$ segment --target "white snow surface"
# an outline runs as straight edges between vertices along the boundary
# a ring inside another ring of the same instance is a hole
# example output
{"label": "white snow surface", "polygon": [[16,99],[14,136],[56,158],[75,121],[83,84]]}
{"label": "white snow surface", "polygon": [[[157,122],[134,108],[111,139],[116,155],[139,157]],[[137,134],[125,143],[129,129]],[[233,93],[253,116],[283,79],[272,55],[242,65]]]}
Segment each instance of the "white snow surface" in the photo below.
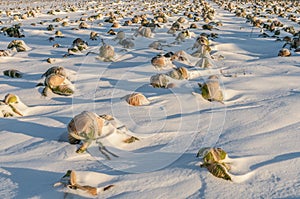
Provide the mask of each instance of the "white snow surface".
{"label": "white snow surface", "polygon": [[[300,88],[299,84],[300,70],[300,55],[293,52],[291,57],[277,57],[278,52],[284,43],[276,42],[274,38],[259,38],[260,29],[254,28],[242,18],[238,18],[209,1],[216,10],[215,21],[220,21],[224,24],[212,32],[218,33],[219,37],[211,42],[213,54],[225,56],[223,60],[214,60],[215,66],[210,69],[196,69],[188,64],[175,62],[175,66],[186,66],[191,73],[189,80],[180,80],[168,79],[176,86],[170,89],[154,88],[149,84],[150,76],[167,71],[157,71],[151,64],[151,59],[159,53],[183,50],[190,53],[196,38],[187,38],[184,42],[171,44],[176,37],[166,33],[170,26],[182,13],[169,17],[169,22],[156,29],[152,38],[134,37],[135,48],[125,50],[114,40],[115,36],[106,34],[112,24],[103,22],[105,17],[88,23],[92,26],[88,29],[71,30],[79,25],[75,20],[95,14],[95,9],[80,9],[76,12],[60,12],[55,15],[46,14],[51,5],[60,6],[58,2],[36,2],[30,6],[45,5],[37,17],[19,21],[25,37],[21,38],[32,50],[16,53],[10,57],[0,57],[0,96],[2,100],[7,93],[14,93],[29,107],[24,117],[0,118],[0,198],[93,198],[93,196],[65,188],[52,187],[69,169],[75,170],[82,185],[98,186],[98,195],[94,198],[202,198],[300,198],[300,114]],[[129,134],[136,136],[140,140],[130,144],[122,143],[121,138],[114,134],[102,140],[105,147],[118,156],[108,160],[98,151],[98,147],[94,142],[89,148],[87,153],[79,154],[75,152],[79,145],[69,145],[67,138],[67,125],[74,116],[83,111],[91,111],[100,115],[109,114],[116,118],[120,125],[125,125]],[[201,147],[220,147],[228,153],[232,168],[233,181],[226,181],[215,177],[204,168],[200,168],[201,160],[195,156]],[[50,93],[48,97],[41,96],[42,87],[35,87],[37,83],[43,82],[41,75],[52,66],[62,66],[68,70],[71,80],[75,87],[75,93],[71,96],[61,96]],[[201,97],[198,83],[203,83],[212,73],[219,76],[224,96],[224,103],[206,101]],[[85,55],[90,51],[98,53],[101,45],[100,39],[95,41],[88,39],[91,31],[98,32],[106,43],[114,46],[116,53],[116,62],[103,62],[97,59],[95,54]],[[134,107],[127,104],[123,97],[134,92],[142,92],[150,101],[149,105]],[[63,57],[75,38],[81,38],[89,43],[89,48],[84,53]],[[16,69],[25,74],[19,80],[2,75],[3,70]],[[138,28],[137,24],[114,29],[125,31],[127,37],[131,37]],[[148,44],[159,40],[171,45],[163,46],[163,50],[150,49]],[[6,36],[2,33],[0,37],[0,49],[5,49],[10,41],[14,39]],[[9,26],[18,22],[10,21],[3,12],[0,20],[4,22],[0,27]],[[60,17],[69,22],[70,26],[62,27],[60,22],[51,22],[55,17]],[[51,42],[48,38],[54,36],[55,30],[61,30],[64,36]],[[47,31],[46,27],[50,24],[58,25],[54,31]],[[190,29],[197,35],[210,30]],[[102,7],[113,10],[114,3],[108,5],[104,3]],[[102,188],[111,184],[116,185],[105,192]],[[51,64],[46,62],[46,58],[52,58],[56,61]],[[119,19],[120,24],[134,16]],[[1,4],[0,10],[5,10],[9,6]],[[58,43],[63,47],[53,48],[53,43]],[[91,1],[86,5],[95,5],[97,1]],[[201,20],[197,23],[199,27],[205,23]],[[132,7],[138,7],[142,4],[138,3]],[[19,6],[27,7],[27,3]],[[194,64],[199,60],[194,58]],[[43,26],[39,22],[44,21]]]}

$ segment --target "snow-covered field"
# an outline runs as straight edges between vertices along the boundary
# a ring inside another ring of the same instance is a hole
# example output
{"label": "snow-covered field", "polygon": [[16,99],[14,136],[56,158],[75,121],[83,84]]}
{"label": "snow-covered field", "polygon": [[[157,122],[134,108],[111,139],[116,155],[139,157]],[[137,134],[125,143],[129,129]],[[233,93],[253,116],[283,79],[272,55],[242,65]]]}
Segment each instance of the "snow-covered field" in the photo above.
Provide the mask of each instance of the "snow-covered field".
{"label": "snow-covered field", "polygon": [[[224,9],[212,1],[207,1],[208,5],[215,10],[214,18],[208,22],[221,22],[223,26],[218,26],[214,23],[212,30],[205,30],[201,27],[206,24],[200,14],[198,22],[184,15],[185,11],[194,14],[201,11],[204,4],[195,3],[177,4],[173,1],[152,2],[132,1],[107,2],[87,1],[24,1],[18,4],[3,0],[0,5],[0,28],[21,23],[21,32],[26,37],[18,38],[8,37],[2,32],[0,36],[0,50],[5,50],[10,42],[15,39],[22,39],[30,49],[24,52],[13,52],[11,56],[0,56],[0,98],[3,99],[9,93],[16,94],[28,107],[23,116],[0,118],[1,141],[0,150],[0,198],[140,198],[300,198],[300,114],[300,87],[299,83],[300,71],[300,54],[292,49],[290,57],[279,57],[278,53],[285,41],[276,41],[275,37],[262,37],[262,28],[254,27],[244,18],[235,16],[235,13]],[[130,144],[121,142],[122,137],[117,134],[112,134],[100,140],[108,150],[119,156],[108,160],[100,152],[96,143],[91,144],[86,153],[76,154],[79,145],[71,145],[67,138],[67,126],[73,117],[83,111],[91,111],[100,115],[108,114],[116,118],[120,126],[125,125],[129,134],[140,139]],[[213,66],[209,68],[194,67],[200,58],[188,56],[188,61],[173,61],[174,67],[185,66],[189,72],[189,80],[168,79],[173,84],[172,88],[153,88],[150,84],[150,76],[171,71],[172,67],[158,71],[151,63],[151,59],[157,55],[183,50],[191,55],[196,49],[191,49],[200,33],[218,33],[217,39],[209,37]],[[220,147],[228,153],[231,166],[232,181],[216,178],[204,168],[200,168],[202,159],[195,156],[201,147]],[[35,86],[45,80],[40,76],[52,66],[64,66],[75,89],[74,95],[62,96],[49,92],[47,97],[42,96],[43,87]],[[141,22],[123,27],[124,22],[130,20],[136,15],[146,14],[149,21],[157,10],[172,13],[167,23],[159,22],[151,37],[135,36]],[[223,102],[209,102],[202,97],[198,83],[204,83],[210,75],[218,75],[224,97]],[[79,184],[98,187],[98,196],[92,196],[84,192],[63,187],[52,187],[69,170],[75,170]],[[186,29],[194,22],[199,28],[188,30],[194,34],[182,41],[175,41],[178,31],[175,36],[167,32],[175,21],[182,16],[187,20],[181,24]],[[290,14],[295,11],[296,22],[273,14],[263,13],[269,18],[260,17],[267,24],[268,19],[281,21],[285,27],[292,26],[299,32],[300,6],[295,4]],[[149,99],[150,104],[142,106],[129,106],[123,97],[134,92],[140,92]],[[101,40],[114,47],[116,54],[113,61],[105,62],[96,57],[102,44]],[[131,38],[134,46],[128,49],[119,44],[114,35],[106,34],[111,28],[116,32],[124,31],[127,38]],[[76,38],[80,38],[88,43],[88,48],[74,55],[64,56]],[[29,7],[37,9],[36,16],[25,19],[13,20],[13,14],[24,14]],[[1,72],[14,68],[23,73],[23,78],[10,78]],[[105,22],[109,12],[113,12],[121,27],[112,28],[112,23]],[[153,41],[159,41],[163,46],[158,50],[148,47]],[[276,27],[282,31],[277,38],[282,39],[286,36],[293,37],[290,33],[283,31],[283,27]],[[78,25],[84,20],[90,26],[86,29],[78,29]],[[100,34],[97,40],[91,40],[89,34],[93,31]],[[57,30],[61,31],[64,37],[54,37]],[[10,17],[4,12],[10,8],[14,8]],[[114,184],[111,189],[104,191],[103,187]],[[237,4],[245,8],[251,4]],[[54,18],[61,18],[60,22],[53,22]],[[46,30],[52,23],[54,30]],[[47,63],[48,58],[54,59],[53,63]],[[263,30],[270,36],[275,33]],[[53,44],[60,44],[59,48],[54,48]],[[99,18],[88,18],[99,14]],[[71,7],[78,9],[69,12]],[[254,11],[250,7],[246,12]],[[194,11],[186,9],[194,7]],[[62,26],[63,21],[69,23]]]}

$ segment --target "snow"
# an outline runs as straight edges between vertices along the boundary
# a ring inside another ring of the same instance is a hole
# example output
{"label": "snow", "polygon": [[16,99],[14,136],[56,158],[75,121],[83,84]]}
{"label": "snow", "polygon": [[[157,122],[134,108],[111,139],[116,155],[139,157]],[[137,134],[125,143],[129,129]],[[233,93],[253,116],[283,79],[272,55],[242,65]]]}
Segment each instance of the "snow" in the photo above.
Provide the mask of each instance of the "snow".
{"label": "snow", "polygon": [[[85,6],[76,12],[67,13],[63,11],[52,15],[46,14],[51,5],[62,8],[62,4],[36,1],[34,5],[43,5],[42,11],[36,17],[21,21],[25,36],[22,40],[31,48],[30,51],[14,53],[12,57],[0,57],[0,71],[11,69],[20,70],[24,75],[19,79],[13,79],[0,74],[0,100],[9,92],[18,95],[23,103],[29,107],[24,117],[0,118],[0,134],[2,143],[0,147],[0,198],[94,198],[86,193],[66,188],[52,187],[69,169],[76,170],[80,184],[98,187],[98,198],[295,198],[300,197],[300,182],[299,178],[300,150],[299,139],[300,117],[299,93],[300,59],[299,53],[293,52],[291,57],[278,57],[277,55],[284,42],[275,42],[275,38],[259,38],[260,29],[252,27],[246,20],[220,8],[214,2],[208,1],[216,11],[215,21],[221,21],[223,25],[211,31],[219,34],[219,38],[210,41],[213,56],[223,55],[224,59],[213,60],[215,66],[210,69],[197,69],[193,67],[200,58],[190,58],[191,63],[174,62],[176,66],[186,66],[190,72],[190,80],[179,80],[169,79],[176,87],[168,89],[154,88],[149,84],[151,76],[160,73],[166,73],[170,70],[156,70],[151,64],[151,59],[158,54],[183,50],[189,53],[195,52],[191,49],[196,38],[188,38],[179,44],[165,45],[174,42],[176,37],[167,33],[170,26],[182,13],[170,17],[169,22],[156,29],[151,38],[133,37],[139,25],[122,26],[114,31],[123,30],[129,38],[134,38],[135,48],[125,50],[114,40],[115,36],[106,34],[112,24],[103,22],[105,17],[88,23],[92,26],[88,29],[71,30],[80,24],[74,20],[96,14],[96,9],[85,10]],[[119,125],[126,125],[129,134],[138,137],[139,141],[130,144],[122,143],[122,138],[115,133],[101,140],[108,150],[119,156],[108,160],[100,152],[96,143],[91,144],[86,153],[80,154],[75,153],[79,146],[69,144],[67,140],[67,125],[73,117],[83,111],[91,111],[100,115],[109,114],[116,118]],[[195,156],[201,147],[220,147],[228,153],[231,166],[232,182],[214,177],[204,168],[200,168],[201,160]],[[51,66],[62,66],[66,68],[75,87],[73,96],[61,96],[51,93],[46,98],[41,95],[42,87],[35,87],[39,82],[43,82],[41,75]],[[198,83],[203,83],[213,74],[218,74],[225,99],[223,103],[206,101],[201,95]],[[93,54],[85,55],[89,51],[99,53],[100,39],[93,41],[88,38],[91,31],[98,32],[107,44],[114,46],[116,53],[115,62],[102,62]],[[123,97],[134,92],[140,92],[149,99],[151,104],[137,107],[128,105]],[[63,58],[75,38],[81,38],[89,43],[88,50]],[[14,38],[7,37],[2,33],[0,37],[0,49],[5,49]],[[163,50],[155,50],[148,47],[153,41],[162,41]],[[1,16],[2,27],[17,23],[8,19],[4,12]],[[55,17],[60,17],[69,22],[71,26],[62,27],[60,22],[51,22]],[[64,36],[52,42],[47,39],[54,36],[55,30],[61,30]],[[283,18],[283,23],[294,26],[299,31],[299,25]],[[189,29],[198,36],[202,32],[211,33],[209,30]],[[106,11],[122,3],[107,4],[103,2]],[[58,25],[53,32],[45,30],[49,24]],[[116,185],[107,191],[103,191],[103,187],[112,184]],[[134,15],[119,19],[120,25]],[[46,62],[46,58],[54,58],[55,62],[51,64]],[[0,10],[8,9],[8,5],[0,4]],[[87,6],[96,5],[96,1],[88,1]],[[63,47],[53,48],[53,43],[58,43]],[[204,23],[202,19],[197,23],[200,28]],[[141,6],[142,2],[135,4],[132,8]],[[25,8],[28,4],[24,3],[20,6]],[[44,20],[43,25],[37,23]],[[36,22],[36,26],[29,25]]]}

